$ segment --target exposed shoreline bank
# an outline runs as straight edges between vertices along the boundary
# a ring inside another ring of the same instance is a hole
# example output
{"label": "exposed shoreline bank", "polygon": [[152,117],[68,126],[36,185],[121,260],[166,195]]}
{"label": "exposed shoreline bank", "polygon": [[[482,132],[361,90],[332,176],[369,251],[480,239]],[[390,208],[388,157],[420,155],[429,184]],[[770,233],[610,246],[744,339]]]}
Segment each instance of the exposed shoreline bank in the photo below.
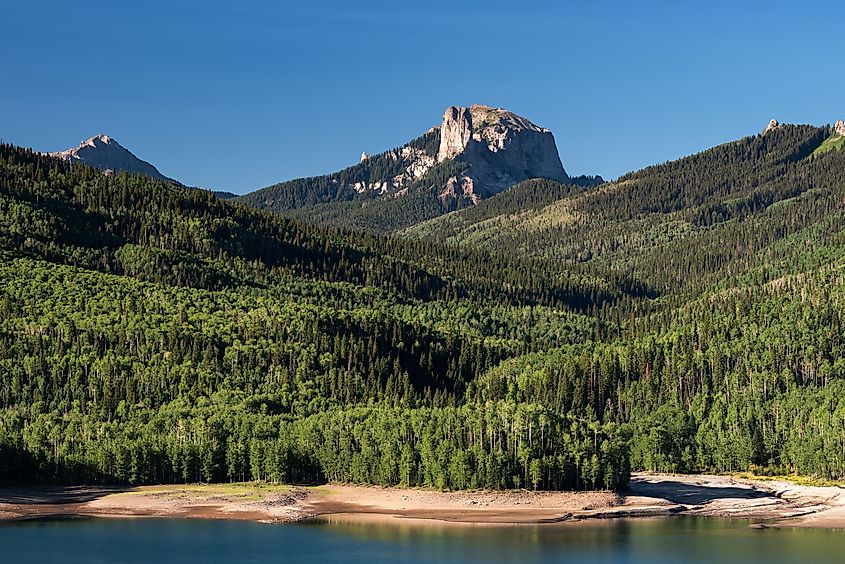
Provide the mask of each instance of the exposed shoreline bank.
{"label": "exposed shoreline bank", "polygon": [[217,484],[146,486],[132,488],[60,487],[0,488],[0,521],[81,516],[108,517],[160,517],[252,520],[263,522],[294,522],[330,516],[359,519],[396,520],[460,524],[518,524],[573,523],[601,519],[660,517],[680,515],[749,519],[766,526],[845,528],[845,488],[837,486],[805,486],[782,480],[754,480],[727,476],[638,474],[632,477],[629,488],[621,492],[541,492],[519,491],[440,492],[428,490],[330,484],[316,487],[276,486],[265,484]]}

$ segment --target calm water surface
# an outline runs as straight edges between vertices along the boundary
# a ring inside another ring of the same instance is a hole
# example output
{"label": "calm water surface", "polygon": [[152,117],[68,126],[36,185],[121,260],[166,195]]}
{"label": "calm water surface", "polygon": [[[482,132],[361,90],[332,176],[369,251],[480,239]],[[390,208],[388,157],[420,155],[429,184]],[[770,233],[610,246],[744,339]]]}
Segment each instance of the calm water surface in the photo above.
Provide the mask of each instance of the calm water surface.
{"label": "calm water surface", "polygon": [[746,522],[697,518],[673,518],[669,519],[531,526],[440,526],[346,521],[303,524],[268,525],[250,522],[164,519],[81,519],[0,524],[0,562],[76,563],[151,562],[399,562],[708,562],[837,562],[845,558],[845,531],[797,529],[748,530]]}

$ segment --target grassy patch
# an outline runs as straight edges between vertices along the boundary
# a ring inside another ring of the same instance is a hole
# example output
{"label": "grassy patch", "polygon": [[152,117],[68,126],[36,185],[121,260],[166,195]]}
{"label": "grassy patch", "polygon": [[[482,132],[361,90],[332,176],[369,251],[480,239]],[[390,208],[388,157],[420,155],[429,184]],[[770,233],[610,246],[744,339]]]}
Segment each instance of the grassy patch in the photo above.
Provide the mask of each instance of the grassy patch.
{"label": "grassy patch", "polygon": [[845,136],[833,134],[824,141],[812,154],[813,157],[833,150],[840,151],[845,145]]}
{"label": "grassy patch", "polygon": [[143,486],[120,495],[165,495],[172,498],[189,497],[199,498],[219,496],[233,496],[246,500],[260,500],[266,494],[290,491],[290,486],[281,484],[274,484],[258,482],[244,482],[240,483],[198,484],[175,484],[148,486]]}

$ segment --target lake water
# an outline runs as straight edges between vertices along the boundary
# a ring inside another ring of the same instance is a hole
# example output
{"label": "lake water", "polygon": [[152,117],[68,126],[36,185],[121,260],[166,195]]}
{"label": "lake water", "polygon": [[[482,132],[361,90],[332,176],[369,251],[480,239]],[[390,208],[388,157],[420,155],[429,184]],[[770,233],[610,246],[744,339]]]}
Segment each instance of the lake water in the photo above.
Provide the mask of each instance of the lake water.
{"label": "lake water", "polygon": [[0,524],[0,562],[76,563],[163,562],[407,562],[714,562],[836,562],[845,557],[845,531],[797,529],[748,529],[747,522],[697,518],[679,518],[529,526],[467,526],[349,521],[270,525],[251,522],[143,518],[135,519],[81,519],[21,522]]}

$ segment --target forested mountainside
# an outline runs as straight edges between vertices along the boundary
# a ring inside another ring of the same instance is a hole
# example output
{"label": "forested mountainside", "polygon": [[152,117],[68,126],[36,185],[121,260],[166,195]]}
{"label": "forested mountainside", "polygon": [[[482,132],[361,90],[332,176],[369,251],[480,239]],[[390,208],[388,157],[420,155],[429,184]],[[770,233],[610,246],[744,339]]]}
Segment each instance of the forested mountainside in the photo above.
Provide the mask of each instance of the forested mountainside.
{"label": "forested mountainside", "polygon": [[414,224],[466,205],[469,201],[463,197],[437,199],[439,187],[445,186],[449,178],[464,171],[467,165],[450,161],[435,163],[440,140],[439,128],[434,128],[422,136],[401,147],[361,159],[360,163],[329,175],[286,181],[239,197],[234,200],[257,209],[274,211],[291,217],[308,219],[310,223],[365,228],[376,231],[389,231],[397,227]]}
{"label": "forested mountainside", "polygon": [[361,162],[336,173],[327,175],[286,181],[246,195],[240,198],[243,202],[261,208],[281,211],[335,201],[349,200],[359,194],[372,197],[394,188],[389,182],[398,175],[409,172],[408,181],[414,178],[413,170],[405,170],[415,164],[417,160],[433,161],[436,156],[440,142],[439,128],[435,128],[403,146],[372,156],[363,156]]}
{"label": "forested mountainside", "polygon": [[579,313],[596,302],[633,303],[640,298],[597,277],[558,272],[521,259],[367,235],[333,232],[223,201],[210,194],[124,174],[113,176],[6,145],[0,148],[2,279],[2,328],[0,332],[0,475],[3,479],[84,482],[132,482],[265,478],[316,481],[326,478],[384,483],[425,484],[446,487],[525,485],[531,460],[549,459],[537,487],[608,487],[624,481],[627,469],[617,429],[601,425],[601,441],[591,429],[599,422],[576,414],[554,414],[531,404],[467,404],[462,398],[468,381],[506,358],[586,339],[600,331],[595,319]]}
{"label": "forested mountainside", "polygon": [[283,182],[240,197],[238,201],[255,208],[269,210],[312,223],[387,233],[408,227],[455,210],[471,208],[485,199],[527,179],[540,178],[582,186],[592,186],[602,183],[601,177],[569,177],[564,170],[551,132],[507,110],[474,104],[470,108],[451,107],[446,110],[441,125],[405,145],[374,156],[363,155],[360,163],[332,174]]}
{"label": "forested mountainside", "polygon": [[845,478],[845,336],[845,156],[830,128],[785,126],[589,189],[536,179],[409,231],[406,239],[322,228],[134,175],[109,176],[10,146],[0,146],[0,480],[99,483],[247,480],[310,482],[329,480],[447,488],[601,488],[622,486],[631,470],[796,472],[828,478]]}
{"label": "forested mountainside", "polygon": [[676,472],[748,470],[803,473],[832,478],[845,477],[845,372],[843,326],[845,306],[845,152],[838,150],[844,135],[825,127],[781,126],[762,135],[730,143],[681,160],[630,174],[597,190],[562,194],[559,202],[509,206],[506,191],[474,209],[440,218],[411,230],[409,234],[481,248],[513,249],[521,255],[550,257],[560,267],[591,267],[596,271],[628,273],[658,294],[653,313],[620,323],[619,337],[535,353],[502,363],[472,383],[467,395],[478,401],[526,401],[564,412],[592,411],[602,421],[612,420],[628,424],[631,468]]}
{"label": "forested mountainside", "polygon": [[[504,249],[521,256],[544,257],[567,268],[587,268],[636,279],[657,294],[695,295],[728,277],[740,275],[759,260],[760,253],[786,237],[812,225],[825,221],[842,206],[833,192],[842,184],[841,153],[835,151],[812,155],[827,139],[841,137],[827,128],[804,126],[781,126],[763,135],[748,137],[674,162],[653,166],[588,191],[572,191],[549,203],[542,195],[535,196],[536,205],[508,204],[509,190],[495,196],[476,209],[450,214],[405,230],[407,236],[448,242],[475,248]],[[549,190],[538,186],[537,193]]]}

